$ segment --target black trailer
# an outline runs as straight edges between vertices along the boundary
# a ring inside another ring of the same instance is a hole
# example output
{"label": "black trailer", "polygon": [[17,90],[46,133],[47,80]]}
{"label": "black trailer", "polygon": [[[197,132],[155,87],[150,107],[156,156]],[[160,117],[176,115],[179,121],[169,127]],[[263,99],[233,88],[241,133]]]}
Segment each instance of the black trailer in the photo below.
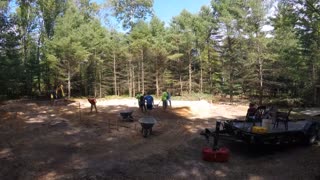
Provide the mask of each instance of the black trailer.
{"label": "black trailer", "polygon": [[320,122],[315,120],[301,120],[289,121],[285,123],[277,125],[272,125],[264,129],[267,131],[258,133],[251,130],[255,127],[263,127],[262,122],[250,122],[238,120],[229,120],[225,121],[217,121],[215,131],[206,129],[200,134],[205,136],[207,139],[212,136],[217,142],[219,135],[226,135],[229,137],[239,139],[250,144],[274,144],[295,143],[314,144],[318,140],[320,140]]}

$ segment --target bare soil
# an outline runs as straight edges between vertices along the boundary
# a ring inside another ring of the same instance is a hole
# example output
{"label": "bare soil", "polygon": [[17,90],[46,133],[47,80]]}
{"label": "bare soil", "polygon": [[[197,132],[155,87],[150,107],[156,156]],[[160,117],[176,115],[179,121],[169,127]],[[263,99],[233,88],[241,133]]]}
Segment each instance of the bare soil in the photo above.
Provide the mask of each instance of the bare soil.
{"label": "bare soil", "polygon": [[[213,128],[217,119],[242,119],[246,112],[247,106],[239,104],[213,104],[202,101],[172,101],[173,107],[165,111],[159,107],[147,113],[143,113],[138,109],[136,100],[131,99],[113,100],[97,100],[98,113],[90,113],[89,103],[85,100],[78,100],[71,101],[59,101],[53,106],[49,101],[41,101],[21,100],[2,102],[0,106],[0,180],[7,180],[18,179],[25,180],[38,179],[42,180],[59,179],[247,179],[254,180],[277,179],[320,179],[320,146],[316,145],[309,147],[298,145],[274,146],[249,146],[242,142],[227,140],[220,141],[220,146],[227,146],[231,152],[230,162],[225,163],[210,163],[201,160],[201,148],[208,145],[203,137],[198,134],[204,128]],[[146,138],[141,135],[141,125],[137,120],[145,116],[153,116],[157,121],[153,128],[153,134]],[[119,115],[120,111],[133,110],[134,122],[124,121]]]}

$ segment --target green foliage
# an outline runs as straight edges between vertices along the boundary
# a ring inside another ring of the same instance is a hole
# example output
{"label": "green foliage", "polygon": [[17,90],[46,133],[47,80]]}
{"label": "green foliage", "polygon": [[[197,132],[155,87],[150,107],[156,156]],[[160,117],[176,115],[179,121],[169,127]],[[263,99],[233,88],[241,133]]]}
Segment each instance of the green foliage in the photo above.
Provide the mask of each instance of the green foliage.
{"label": "green foliage", "polygon": [[2,13],[7,11],[8,7],[10,1],[8,0],[6,1],[0,1],[0,12]]}
{"label": "green foliage", "polygon": [[169,54],[168,59],[173,60],[179,60],[182,56],[183,58],[183,54],[181,53],[178,53],[174,54],[170,55]]}
{"label": "green foliage", "polygon": [[4,94],[10,97],[10,98],[17,97],[23,93],[23,84],[21,83],[23,79],[23,74],[18,72],[23,72],[23,67],[22,62],[20,58],[19,46],[21,45],[19,41],[21,37],[18,32],[11,28],[16,25],[16,17],[10,17],[5,13],[1,13],[0,16],[0,70],[1,68],[0,75],[0,85],[1,83],[0,90],[1,94]]}
{"label": "green foliage", "polygon": [[55,21],[59,14],[63,13],[65,10],[66,3],[65,0],[38,0],[39,7],[38,7],[42,15],[44,27],[46,34],[47,38],[51,38],[54,34],[54,29]]}
{"label": "green foliage", "polygon": [[131,45],[131,49],[132,49],[135,51],[140,51],[140,50],[145,48],[149,45],[151,33],[149,29],[148,24],[143,21],[139,21],[133,28],[130,34],[131,42],[130,47]]}
{"label": "green foliage", "polygon": [[152,15],[152,12],[153,0],[110,0],[109,2],[113,10],[113,15],[120,21],[122,21],[122,24],[124,28],[129,29],[127,28],[132,28],[136,21],[139,20],[143,20],[148,16]]}
{"label": "green foliage", "polygon": [[272,44],[277,48],[271,49],[275,53],[276,65],[280,67],[284,67],[277,72],[278,79],[285,79],[285,84],[291,84],[290,91],[295,92],[294,96],[302,97],[314,104],[320,102],[319,94],[316,94],[316,84],[319,84],[319,74],[317,73],[319,68],[319,63],[320,35],[319,37],[320,22],[318,10],[314,7],[317,7],[317,1],[306,1],[295,0],[291,1],[282,1],[278,3],[279,13],[271,20],[275,28],[275,37]]}
{"label": "green foliage", "polygon": [[303,99],[301,98],[277,98],[275,99],[270,99],[266,102],[264,104],[272,106],[287,107],[299,107],[304,106],[309,104],[305,103]]}
{"label": "green foliage", "polygon": [[[8,1],[1,1],[0,6],[0,58],[0,93],[11,96],[28,95],[45,93],[62,83],[69,91],[67,95],[71,95],[104,97],[109,94],[133,96],[137,91],[149,91],[158,95],[164,89],[169,89],[174,94],[178,94],[198,100],[215,95],[229,96],[231,102],[234,96],[248,96],[252,98],[258,97],[260,102],[270,102],[278,104],[320,103],[319,87],[320,79],[320,38],[319,34],[320,26],[319,1],[285,0],[277,2],[277,10],[272,18],[266,18],[273,1],[255,0],[213,0],[210,6],[202,6],[200,12],[193,14],[184,9],[178,16],[174,17],[168,27],[156,15],[145,21],[152,13],[153,0],[111,0],[107,1],[115,17],[122,21],[122,25],[129,30],[125,34],[109,27],[100,21],[101,9],[98,4],[89,0],[68,1],[64,0],[16,0],[17,11],[9,10]],[[266,32],[262,29],[268,24],[274,27],[273,31]]]}

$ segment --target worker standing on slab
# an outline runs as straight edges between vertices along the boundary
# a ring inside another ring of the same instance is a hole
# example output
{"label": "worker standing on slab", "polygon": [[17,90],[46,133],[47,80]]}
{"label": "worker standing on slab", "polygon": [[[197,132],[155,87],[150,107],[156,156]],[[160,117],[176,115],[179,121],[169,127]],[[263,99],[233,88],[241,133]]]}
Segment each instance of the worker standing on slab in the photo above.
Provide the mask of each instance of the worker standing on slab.
{"label": "worker standing on slab", "polygon": [[167,105],[168,101],[167,103],[168,98],[167,100],[168,96],[167,91],[164,91],[162,94],[161,98],[163,105],[163,109],[166,110],[167,109]]}

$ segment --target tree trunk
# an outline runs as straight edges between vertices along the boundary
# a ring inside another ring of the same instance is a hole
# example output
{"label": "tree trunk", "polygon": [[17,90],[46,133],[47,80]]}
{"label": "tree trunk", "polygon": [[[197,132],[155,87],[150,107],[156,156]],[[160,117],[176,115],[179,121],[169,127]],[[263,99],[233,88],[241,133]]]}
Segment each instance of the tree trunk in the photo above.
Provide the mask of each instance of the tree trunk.
{"label": "tree trunk", "polygon": [[158,58],[156,58],[156,69],[155,67],[156,71],[156,92],[157,90],[156,94],[157,92],[157,96],[158,98],[160,94],[159,83],[159,73],[158,62]]}
{"label": "tree trunk", "polygon": [[203,93],[203,71],[202,67],[201,54],[199,50],[200,64],[200,92]]}
{"label": "tree trunk", "polygon": [[212,69],[210,66],[209,70],[209,74],[210,88],[210,93],[213,93],[213,86],[212,73]]}
{"label": "tree trunk", "polygon": [[156,94],[158,98],[159,96],[159,71],[157,67],[156,69]]}
{"label": "tree trunk", "polygon": [[317,89],[316,85],[317,81],[317,72],[315,63],[313,60],[312,65],[312,77],[313,93],[313,103],[315,104],[319,103],[317,101]]}
{"label": "tree trunk", "polygon": [[116,68],[116,56],[114,51],[113,56],[113,65],[114,79],[114,95],[117,95],[117,76],[116,73],[117,75]]}
{"label": "tree trunk", "polygon": [[129,60],[128,73],[128,85],[129,89],[128,87],[129,94],[129,97],[132,97],[132,76],[131,63],[131,59]]}
{"label": "tree trunk", "polygon": [[183,90],[182,77],[180,73],[179,77],[180,87],[180,95],[184,94],[183,93]]}
{"label": "tree trunk", "polygon": [[[210,57],[209,42],[211,40],[209,40],[211,36],[209,35],[206,40],[207,52],[207,62],[211,62],[210,59],[211,61]],[[212,69],[210,66],[209,71],[209,76],[208,80],[209,80],[208,84],[210,89],[209,90],[210,94],[212,94],[213,90],[212,86],[211,69]],[[205,66],[205,67],[209,65],[210,64],[207,64],[203,66]]]}
{"label": "tree trunk", "polygon": [[140,77],[141,71],[141,63],[142,62],[138,61],[138,66],[137,81],[138,91],[141,92],[141,75]]}
{"label": "tree trunk", "polygon": [[79,71],[80,85],[80,96],[84,95],[83,94],[83,89],[82,91],[83,86],[83,82],[82,78],[83,80],[82,75],[82,63],[80,63],[79,67]]}
{"label": "tree trunk", "polygon": [[145,92],[144,81],[145,83],[144,78],[144,55],[143,48],[141,52],[142,59],[141,64],[142,62],[141,67],[141,77],[142,75],[141,79],[142,83],[141,81],[142,85],[142,91],[143,95]]}
{"label": "tree trunk", "polygon": [[262,105],[263,99],[263,66],[262,61],[259,57],[259,77],[260,81],[259,94],[259,104]]}
{"label": "tree trunk", "polygon": [[[213,85],[212,72],[212,68],[210,65],[209,74],[210,78],[209,76],[210,84],[210,91],[212,94],[213,90]],[[207,43],[208,47],[207,48],[207,56],[208,60],[207,58],[208,61],[206,62],[211,62],[211,58],[210,53],[209,43]]]}
{"label": "tree trunk", "polygon": [[[88,81],[85,75],[86,73],[86,71],[84,71],[84,79],[83,77],[84,85],[84,96],[87,96],[88,94]],[[84,70],[86,70],[85,68]]]}
{"label": "tree trunk", "polygon": [[230,77],[229,88],[230,102],[233,102],[233,82],[234,84],[233,80],[234,82],[233,68],[233,64],[234,60],[233,55],[233,51],[231,39],[228,35],[228,47],[231,55],[230,62],[230,66],[229,71],[230,71],[229,73]]}
{"label": "tree trunk", "polygon": [[94,69],[94,97],[97,97],[97,66],[96,53],[96,49],[94,49],[94,66],[95,64]]}
{"label": "tree trunk", "polygon": [[49,76],[50,72],[47,61],[46,61],[44,65],[44,70],[45,70],[43,75],[43,79],[45,84],[46,90],[52,90],[53,87],[52,87],[50,83],[50,79]]}
{"label": "tree trunk", "polygon": [[233,82],[234,84],[233,79],[233,74],[231,70],[230,75],[230,79],[229,88],[230,102],[233,102]]}
{"label": "tree trunk", "polygon": [[30,5],[28,1],[24,0],[22,1],[21,2],[20,8],[21,18],[21,23],[22,47],[22,51],[23,57],[22,57],[24,72],[25,83],[24,86],[25,86],[24,91],[25,91],[24,94],[26,94],[30,95],[32,92],[32,81],[33,81],[31,77],[32,77],[30,70],[32,69],[28,68],[27,69],[28,51],[28,35],[29,35],[28,31],[30,12]]}
{"label": "tree trunk", "polygon": [[133,65],[132,70],[133,68],[132,73],[132,88],[133,92],[132,93],[134,97],[136,93],[135,78],[136,80],[135,76],[135,72],[134,74],[135,70]]}
{"label": "tree trunk", "polygon": [[180,90],[180,95],[182,95],[183,91],[182,77],[181,72],[181,63],[180,59],[178,59],[179,63],[179,76]]}
{"label": "tree trunk", "polygon": [[189,94],[191,94],[192,90],[192,67],[190,55],[190,51],[188,54],[189,64]]}
{"label": "tree trunk", "polygon": [[25,86],[25,94],[31,95],[30,90],[31,89],[33,88],[30,88],[30,79],[29,75],[30,71],[29,73],[30,68],[27,68],[27,61],[28,57],[27,59],[28,54],[27,39],[27,31],[26,33],[27,29],[25,27],[24,29],[22,41],[23,45],[23,59],[22,57],[23,61],[24,75],[25,79],[26,77],[25,81],[26,79]]}
{"label": "tree trunk", "polygon": [[41,72],[40,65],[40,50],[41,38],[40,40],[41,35],[40,35],[38,40],[37,53],[37,87],[40,94],[41,90],[41,74],[40,70]]}
{"label": "tree trunk", "polygon": [[99,98],[102,98],[102,78],[101,69],[99,72]]}
{"label": "tree trunk", "polygon": [[71,71],[70,73],[71,69],[70,71],[70,65],[69,61],[67,61],[68,63],[68,99],[70,99],[71,95]]}

